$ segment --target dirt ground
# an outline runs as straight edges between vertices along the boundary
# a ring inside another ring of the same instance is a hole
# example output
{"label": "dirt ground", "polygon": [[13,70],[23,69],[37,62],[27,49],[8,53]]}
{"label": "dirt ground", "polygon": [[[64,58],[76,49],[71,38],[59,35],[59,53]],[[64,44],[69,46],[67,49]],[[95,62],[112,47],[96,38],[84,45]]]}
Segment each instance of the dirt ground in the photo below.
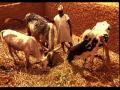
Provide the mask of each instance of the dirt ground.
{"label": "dirt ground", "polygon": [[[84,68],[83,64],[84,62],[84,61],[80,55],[80,57],[76,57],[72,64],[69,64],[66,58],[66,54],[62,52],[62,50],[59,51],[59,53],[56,53],[53,60],[57,60],[57,61],[53,67],[49,70],[45,72],[43,71],[39,68],[29,68],[29,69],[26,73],[24,66],[25,60],[23,52],[19,52],[18,55],[20,56],[21,60],[20,62],[16,57],[17,62],[18,60],[18,66],[17,64],[13,70],[12,68],[14,67],[14,63],[12,58],[9,55],[7,47],[3,46],[3,45],[0,41],[0,52],[1,50],[0,57],[0,87],[64,87],[64,86],[68,87],[72,86],[83,87],[89,86],[90,87],[94,86],[95,87],[118,87],[119,85],[119,76],[120,78],[119,71],[119,56],[118,54],[111,51],[110,50],[110,54],[111,64],[110,63],[111,72],[107,70],[107,68],[103,65],[102,60],[96,57],[94,58],[94,62],[93,69],[91,72],[88,67]],[[77,44],[78,42],[78,37],[74,35],[73,36],[74,44]],[[98,54],[103,56],[106,57],[103,54],[103,49],[98,50]],[[32,60],[31,58],[30,60]]]}

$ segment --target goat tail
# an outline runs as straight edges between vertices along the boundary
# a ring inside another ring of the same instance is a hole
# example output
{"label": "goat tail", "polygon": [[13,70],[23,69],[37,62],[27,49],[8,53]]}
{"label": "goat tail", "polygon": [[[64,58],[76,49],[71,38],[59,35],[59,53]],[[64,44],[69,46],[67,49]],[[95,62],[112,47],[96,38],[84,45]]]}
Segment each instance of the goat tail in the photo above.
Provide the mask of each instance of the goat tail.
{"label": "goat tail", "polygon": [[2,43],[4,41],[3,36],[3,31],[0,32],[0,36]]}
{"label": "goat tail", "polygon": [[[4,31],[3,29],[0,33],[1,43],[2,41],[3,48],[6,48],[5,45],[7,45],[7,44],[4,39],[3,37],[3,33]],[[9,58],[9,56],[5,50],[6,49],[3,49],[4,52],[7,57]]]}
{"label": "goat tail", "polygon": [[6,45],[5,39],[4,41],[3,34],[4,30],[2,30],[0,34],[1,42],[3,43],[3,47],[5,43]]}

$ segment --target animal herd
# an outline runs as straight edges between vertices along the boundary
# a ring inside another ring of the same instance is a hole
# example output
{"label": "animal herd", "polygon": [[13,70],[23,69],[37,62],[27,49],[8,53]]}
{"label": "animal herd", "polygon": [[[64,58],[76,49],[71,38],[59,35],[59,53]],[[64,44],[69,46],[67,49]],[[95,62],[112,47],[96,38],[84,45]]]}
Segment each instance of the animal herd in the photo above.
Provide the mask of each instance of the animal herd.
{"label": "animal herd", "polygon": [[[9,50],[10,55],[13,57],[15,65],[16,63],[16,61],[14,57],[14,54],[17,55],[17,51],[23,51],[25,55],[26,61],[26,68],[28,68],[32,65],[31,64],[29,61],[29,56],[31,55],[36,58],[36,62],[34,63],[38,63],[43,67],[41,68],[46,69],[48,66],[50,57],[49,59],[48,57],[52,56],[54,52],[60,49],[60,47],[56,47],[57,38],[56,40],[57,34],[57,29],[54,23],[39,15],[34,13],[29,13],[27,14],[26,14],[24,19],[23,20],[15,19],[26,23],[27,31],[27,35],[21,33],[15,30],[9,29],[1,30],[0,36],[1,36],[2,43],[6,43],[7,46]],[[94,57],[99,48],[108,46],[107,45],[107,44],[109,37],[110,24],[106,21],[100,21],[102,22],[97,22],[95,26],[91,29],[89,29],[85,30],[81,36],[82,36],[82,40],[76,45],[72,46],[68,51],[66,56],[69,63],[72,63],[73,60],[76,55],[82,56],[85,58],[85,62],[90,56],[89,62],[92,65]],[[107,63],[109,63],[108,61]]]}

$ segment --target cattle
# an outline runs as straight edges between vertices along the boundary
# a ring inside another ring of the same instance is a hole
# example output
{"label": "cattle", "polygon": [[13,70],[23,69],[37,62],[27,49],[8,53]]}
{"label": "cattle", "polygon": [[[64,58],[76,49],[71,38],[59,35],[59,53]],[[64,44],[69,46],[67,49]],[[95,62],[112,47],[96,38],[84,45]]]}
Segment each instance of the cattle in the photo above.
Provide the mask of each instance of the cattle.
{"label": "cattle", "polygon": [[[46,45],[45,44],[45,43],[48,37],[49,28],[47,24],[48,23],[46,19],[41,16],[34,13],[30,13],[26,14],[26,15],[24,19],[26,21],[27,27],[28,27],[30,31],[29,30],[29,35],[34,36],[38,42],[39,42],[45,46],[48,46]],[[41,39],[41,43],[40,41]]]}
{"label": "cattle", "polygon": [[[41,45],[44,50],[49,50],[49,51],[53,49],[54,47],[55,42],[58,42],[56,41],[57,39],[57,33],[56,26],[53,22],[53,21],[49,19],[49,18],[45,16],[46,17],[43,17],[34,13],[28,13],[26,14],[24,19],[10,18],[6,18],[2,26],[2,27],[4,26],[5,28],[5,24],[7,24],[9,22],[13,21],[17,21],[21,23],[27,32],[28,37],[29,36],[31,36],[35,37],[35,38]],[[5,30],[7,28],[6,26]]]}
{"label": "cattle", "polygon": [[34,37],[25,35],[16,31],[9,29],[5,29],[7,30],[2,30],[1,33],[1,38],[2,42],[5,42],[8,47],[10,55],[13,57],[15,63],[16,65],[16,61],[14,57],[13,53],[17,55],[16,51],[23,51],[25,53],[26,61],[26,68],[28,68],[30,66],[29,57],[31,55],[36,58],[36,62],[34,63],[40,63],[44,69],[47,67],[48,62],[46,58],[43,53],[40,53],[39,48],[40,47],[38,43]]}
{"label": "cattle", "polygon": [[28,28],[27,32],[28,30],[29,35],[34,36],[39,43],[41,44],[44,49],[45,49],[49,48],[47,49],[52,50],[54,47],[54,38],[56,34],[54,33],[56,33],[55,29],[56,31],[56,26],[51,22],[49,22],[51,21],[41,16],[34,13],[28,13],[27,15],[26,13],[25,20]]}
{"label": "cattle", "polygon": [[106,47],[106,44],[108,41],[109,36],[110,24],[107,23],[107,21],[102,21],[104,22],[99,22],[94,26],[92,30],[91,29],[87,29],[82,35],[82,41],[76,45],[72,47],[69,49],[67,58],[70,63],[73,59],[74,61],[74,57],[77,55],[79,55],[85,57],[85,61],[86,59],[86,58],[90,57],[90,62],[92,63],[94,56],[99,48],[102,47]]}

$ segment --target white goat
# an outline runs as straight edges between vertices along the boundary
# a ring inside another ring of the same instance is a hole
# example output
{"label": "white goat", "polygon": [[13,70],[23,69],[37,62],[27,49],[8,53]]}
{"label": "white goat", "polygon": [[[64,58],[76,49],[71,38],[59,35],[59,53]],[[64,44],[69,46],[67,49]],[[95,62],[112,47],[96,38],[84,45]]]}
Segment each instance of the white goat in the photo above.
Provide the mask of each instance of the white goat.
{"label": "white goat", "polygon": [[41,53],[40,52],[38,47],[39,47],[37,42],[35,38],[34,37],[25,35],[21,33],[17,32],[13,30],[8,29],[6,30],[2,30],[1,33],[1,37],[2,41],[3,41],[7,44],[9,51],[10,55],[14,58],[14,60],[16,65],[16,63],[15,59],[13,55],[14,52],[17,56],[16,51],[16,50],[19,51],[23,51],[25,53],[26,61],[26,67],[28,68],[30,64],[29,60],[29,56],[31,55],[35,57],[37,60],[36,62],[38,62],[42,64],[44,69],[45,68],[46,68],[48,63],[43,54]]}

